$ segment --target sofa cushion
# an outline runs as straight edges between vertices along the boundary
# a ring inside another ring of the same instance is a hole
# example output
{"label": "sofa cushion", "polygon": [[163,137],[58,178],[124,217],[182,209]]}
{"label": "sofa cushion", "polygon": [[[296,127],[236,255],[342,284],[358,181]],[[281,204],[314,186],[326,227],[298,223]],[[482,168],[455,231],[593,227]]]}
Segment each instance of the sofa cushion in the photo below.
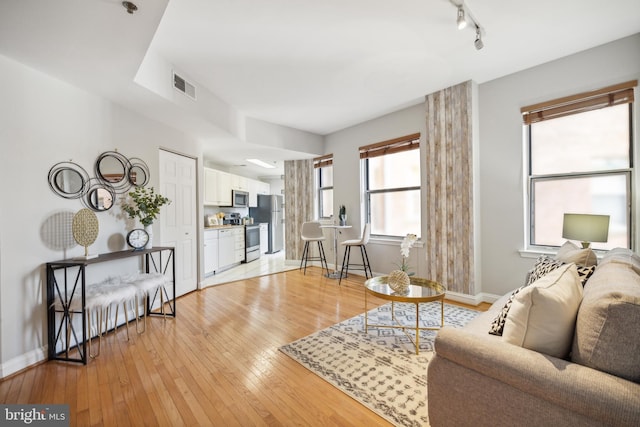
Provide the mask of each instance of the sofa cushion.
{"label": "sofa cushion", "polygon": [[609,373],[635,382],[640,384],[640,335],[638,327],[640,323],[640,258],[627,249],[615,249],[606,255],[584,288],[584,297],[577,316],[575,335],[572,348],[571,361]]}
{"label": "sofa cushion", "polygon": [[504,325],[503,338],[506,342],[559,358],[565,358],[570,352],[577,313],[582,297],[582,286],[580,282],[575,264],[571,263],[560,267],[520,291],[514,298]]}
{"label": "sofa cushion", "polygon": [[536,261],[532,270],[528,272],[525,284],[521,287],[513,291],[492,323],[489,330],[489,334],[501,336],[503,333],[504,325],[514,298],[520,291],[545,275],[561,266],[563,262],[551,258],[546,255],[541,255]]}
{"label": "sofa cushion", "polygon": [[574,263],[581,266],[590,266],[597,265],[598,261],[595,252],[590,248],[580,248],[570,241],[566,241],[559,249],[554,259],[567,263]]}

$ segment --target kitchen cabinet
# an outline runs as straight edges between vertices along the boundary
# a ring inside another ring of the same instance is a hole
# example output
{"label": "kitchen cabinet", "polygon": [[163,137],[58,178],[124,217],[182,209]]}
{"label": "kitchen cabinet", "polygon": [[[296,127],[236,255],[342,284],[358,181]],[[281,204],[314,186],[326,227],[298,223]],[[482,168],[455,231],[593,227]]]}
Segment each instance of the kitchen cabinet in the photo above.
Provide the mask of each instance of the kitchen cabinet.
{"label": "kitchen cabinet", "polygon": [[248,183],[249,179],[245,177],[237,175],[231,174],[230,173],[231,183],[231,189],[235,190],[248,191],[249,191],[249,185]]}
{"label": "kitchen cabinet", "polygon": [[221,206],[231,206],[231,185],[232,175],[225,172],[207,168],[204,168],[204,205]]}
{"label": "kitchen cabinet", "polygon": [[219,269],[219,230],[205,230],[204,235],[204,272],[205,276],[213,275],[215,271]]}
{"label": "kitchen cabinet", "polygon": [[270,184],[257,180],[249,179],[249,207],[256,207],[258,206],[257,202],[258,194],[270,194]]}
{"label": "kitchen cabinet", "polygon": [[268,223],[261,223],[260,226],[260,253],[263,254],[267,252],[268,250]]}
{"label": "kitchen cabinet", "polygon": [[234,248],[235,258],[235,262],[243,262],[245,259],[245,232],[244,227],[234,229],[235,233],[234,238],[235,236],[235,244]]}

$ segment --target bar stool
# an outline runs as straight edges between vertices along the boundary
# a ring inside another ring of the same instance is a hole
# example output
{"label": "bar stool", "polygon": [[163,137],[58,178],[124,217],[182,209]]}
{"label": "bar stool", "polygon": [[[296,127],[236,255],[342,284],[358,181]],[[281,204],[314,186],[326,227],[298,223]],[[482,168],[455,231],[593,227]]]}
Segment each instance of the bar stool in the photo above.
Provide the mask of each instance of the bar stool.
{"label": "bar stool", "polygon": [[[370,224],[366,222],[363,232],[362,237],[358,239],[345,240],[340,244],[345,246],[345,250],[342,265],[339,281],[340,285],[342,277],[347,277],[348,273],[349,267],[356,270],[364,270],[366,279],[368,279],[370,274],[373,278],[365,246],[368,242],[370,237]],[[350,263],[350,249],[355,246],[359,246],[362,258],[362,264]]]}
{"label": "bar stool", "polygon": [[[322,242],[326,239],[320,227],[320,223],[316,221],[306,222],[302,223],[301,238],[305,242],[300,267],[302,270],[304,262],[304,274],[306,275],[307,262],[310,260],[315,261],[319,260],[321,263],[321,268],[327,270],[327,275],[329,271]],[[310,242],[317,242],[319,257],[311,257],[309,245]]]}

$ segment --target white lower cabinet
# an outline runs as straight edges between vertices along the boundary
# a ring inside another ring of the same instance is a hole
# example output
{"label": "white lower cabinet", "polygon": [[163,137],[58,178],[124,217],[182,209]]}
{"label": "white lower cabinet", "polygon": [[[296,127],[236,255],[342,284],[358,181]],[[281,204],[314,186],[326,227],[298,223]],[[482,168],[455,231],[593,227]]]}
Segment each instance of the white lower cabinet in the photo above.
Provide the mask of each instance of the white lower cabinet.
{"label": "white lower cabinet", "polygon": [[219,269],[219,258],[218,254],[219,236],[219,230],[205,230],[204,235],[204,270],[205,276],[209,276]]}
{"label": "white lower cabinet", "polygon": [[260,252],[261,254],[265,254],[268,250],[268,223],[261,223],[260,226]]}

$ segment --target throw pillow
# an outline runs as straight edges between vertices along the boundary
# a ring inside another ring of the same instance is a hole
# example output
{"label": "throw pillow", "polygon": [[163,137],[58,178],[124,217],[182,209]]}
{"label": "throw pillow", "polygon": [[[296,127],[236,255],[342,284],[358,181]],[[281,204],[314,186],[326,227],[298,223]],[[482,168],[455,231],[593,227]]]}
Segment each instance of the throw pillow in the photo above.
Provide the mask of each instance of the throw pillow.
{"label": "throw pillow", "polygon": [[597,267],[595,265],[589,266],[584,266],[576,265],[579,278],[582,285],[584,287],[587,281],[592,275]]}
{"label": "throw pillow", "polygon": [[541,255],[536,261],[532,270],[528,272],[527,278],[525,284],[521,287],[513,291],[511,295],[496,318],[493,321],[490,327],[489,334],[500,336],[502,335],[505,322],[513,300],[520,291],[545,275],[561,266],[563,262],[555,260],[545,255]]}
{"label": "throw pillow", "polygon": [[563,265],[524,289],[516,295],[512,303],[509,315],[506,319],[503,334],[503,338],[506,342],[563,359],[568,356],[572,343],[577,313],[581,302],[583,289],[580,282],[575,264]]}
{"label": "throw pillow", "polygon": [[578,265],[587,266],[597,265],[597,257],[594,251],[590,248],[580,248],[570,241],[566,241],[560,248],[556,254],[555,259],[568,263],[574,263]]}

